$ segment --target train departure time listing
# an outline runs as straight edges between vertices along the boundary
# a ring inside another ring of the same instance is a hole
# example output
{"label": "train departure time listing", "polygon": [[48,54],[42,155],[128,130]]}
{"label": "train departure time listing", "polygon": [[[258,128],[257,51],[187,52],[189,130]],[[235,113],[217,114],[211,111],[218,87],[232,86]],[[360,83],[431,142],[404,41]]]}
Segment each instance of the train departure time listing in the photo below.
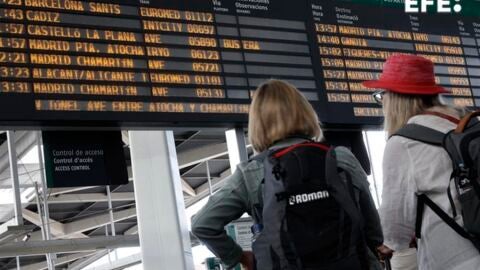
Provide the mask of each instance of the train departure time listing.
{"label": "train departure time listing", "polygon": [[370,96],[373,90],[364,88],[360,82],[378,78],[385,58],[395,53],[413,53],[429,58],[436,64],[436,81],[452,91],[446,98],[449,103],[476,108],[480,103],[480,17],[443,14],[406,14],[401,7],[373,4],[368,1],[328,1],[312,0],[297,2],[285,0],[201,0],[192,2],[168,0],[115,1],[39,0],[0,0],[0,106],[0,122],[8,123],[53,125],[92,122],[114,125],[212,125],[221,126],[245,123],[251,96],[257,85],[266,79],[275,78],[284,79],[296,85],[314,106],[323,122],[327,124],[378,125],[383,112]]}

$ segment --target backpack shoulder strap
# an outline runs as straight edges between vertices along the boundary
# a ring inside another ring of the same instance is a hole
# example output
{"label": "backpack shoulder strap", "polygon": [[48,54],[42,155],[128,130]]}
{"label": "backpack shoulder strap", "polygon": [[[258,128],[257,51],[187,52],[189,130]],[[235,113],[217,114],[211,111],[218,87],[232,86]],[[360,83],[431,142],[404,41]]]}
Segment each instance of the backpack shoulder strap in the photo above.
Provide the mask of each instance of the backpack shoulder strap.
{"label": "backpack shoulder strap", "polygon": [[359,218],[359,214],[355,201],[354,197],[352,197],[353,187],[350,180],[349,182],[347,178],[347,183],[343,183],[338,172],[338,167],[335,153],[333,148],[327,152],[326,159],[325,173],[328,185],[332,186],[338,197],[339,195],[339,203],[343,205],[348,214],[357,219]]}
{"label": "backpack shoulder strap", "polygon": [[421,125],[415,124],[408,124],[391,136],[399,136],[418,141],[428,144],[432,145],[441,146],[443,145],[443,141],[445,134],[441,132]]}
{"label": "backpack shoulder strap", "polygon": [[451,218],[436,204],[425,194],[417,195],[417,213],[415,230],[416,238],[421,238],[421,234],[422,218],[424,209],[424,205],[426,205],[439,217],[449,226],[462,237],[468,239],[472,240],[472,236],[453,219]]}

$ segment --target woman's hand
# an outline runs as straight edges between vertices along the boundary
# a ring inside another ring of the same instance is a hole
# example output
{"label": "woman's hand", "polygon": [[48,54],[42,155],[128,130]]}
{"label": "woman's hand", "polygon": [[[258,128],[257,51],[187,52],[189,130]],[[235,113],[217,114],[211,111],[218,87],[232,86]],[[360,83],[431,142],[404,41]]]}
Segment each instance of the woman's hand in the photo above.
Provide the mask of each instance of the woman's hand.
{"label": "woman's hand", "polygon": [[410,244],[409,242],[409,247],[412,248],[418,248],[416,238],[414,237],[412,237]]}
{"label": "woman's hand", "polygon": [[243,251],[243,253],[240,260],[241,265],[247,270],[253,270],[255,269],[254,254],[250,251]]}
{"label": "woman's hand", "polygon": [[394,251],[388,247],[382,244],[381,246],[377,247],[377,251],[379,256],[382,261],[386,259],[387,258],[391,258],[393,254]]}

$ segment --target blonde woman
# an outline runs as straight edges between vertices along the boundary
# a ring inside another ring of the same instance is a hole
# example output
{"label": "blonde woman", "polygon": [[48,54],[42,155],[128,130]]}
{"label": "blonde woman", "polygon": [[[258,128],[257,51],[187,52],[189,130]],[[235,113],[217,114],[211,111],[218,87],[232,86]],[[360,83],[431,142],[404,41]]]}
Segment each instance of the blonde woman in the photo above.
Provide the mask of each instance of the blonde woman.
{"label": "blonde woman", "polygon": [[[255,269],[253,256],[252,252],[244,251],[230,238],[225,233],[224,226],[247,213],[256,218],[256,213],[261,213],[262,207],[258,192],[263,179],[263,163],[253,160],[240,164],[234,174],[225,180],[225,185],[211,197],[206,205],[194,218],[192,224],[192,232],[197,237],[217,256],[230,268],[240,263],[248,270]],[[322,133],[317,116],[311,105],[295,87],[283,81],[275,80],[269,80],[257,88],[250,108],[249,121],[249,139],[256,153],[262,152],[269,149],[278,149],[306,141],[307,138],[322,141]],[[352,180],[365,221],[365,238],[371,246],[378,247],[383,241],[378,215],[371,197],[365,173],[356,159],[348,149],[339,146],[335,151],[339,167],[347,172],[352,176]],[[370,269],[379,269],[379,264],[372,261]]]}
{"label": "blonde woman", "polygon": [[[438,94],[449,93],[442,87],[435,84],[433,62],[420,56],[406,55],[395,55],[386,60],[380,80],[364,82],[366,87],[385,89],[374,94],[375,99],[382,105],[385,117],[385,129],[389,137],[384,153],[383,168],[383,186],[382,203],[379,210],[385,239],[385,246],[379,251],[385,255],[393,250],[398,252],[399,257],[392,259],[392,269],[414,269],[416,266],[409,262],[413,253],[408,249],[414,243],[417,203],[416,194],[425,194],[451,216],[452,208],[448,198],[447,189],[450,183],[450,176],[452,172],[452,162],[444,149],[417,141],[393,135],[408,123],[418,124],[445,133],[455,128],[461,116],[461,112],[440,102]],[[460,236],[427,207],[422,217],[421,237],[418,241],[418,270],[469,270],[480,269],[480,256],[471,242]],[[454,204],[459,205],[456,189],[451,187]],[[457,215],[457,223],[462,224],[461,215]]]}

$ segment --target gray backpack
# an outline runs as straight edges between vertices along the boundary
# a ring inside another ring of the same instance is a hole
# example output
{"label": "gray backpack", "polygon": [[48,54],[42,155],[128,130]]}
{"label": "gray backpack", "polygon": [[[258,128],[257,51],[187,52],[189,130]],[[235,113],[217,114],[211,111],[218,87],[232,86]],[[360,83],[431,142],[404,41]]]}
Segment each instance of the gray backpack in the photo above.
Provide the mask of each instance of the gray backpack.
{"label": "gray backpack", "polygon": [[469,114],[462,119],[455,130],[451,131],[446,134],[440,132],[417,124],[408,124],[397,132],[394,136],[400,136],[432,145],[442,147],[446,150],[452,160],[453,170],[451,176],[451,181],[454,181],[456,190],[459,198],[464,225],[460,226],[455,220],[457,213],[451,194],[450,185],[447,191],[448,196],[453,212],[452,218],[446,213],[425,194],[421,194],[417,195],[416,237],[421,238],[421,231],[423,212],[425,205],[431,209],[446,223],[461,236],[472,241],[476,248],[480,251],[480,148],[480,123],[475,117],[480,116],[480,111]]}
{"label": "gray backpack", "polygon": [[362,232],[363,223],[360,211],[355,203],[353,186],[349,177],[345,183],[341,178],[333,149],[323,144],[312,142],[305,142],[274,151],[268,151],[256,157],[264,163],[264,180],[259,200],[263,206],[258,216],[253,215],[256,223],[253,227],[255,237],[252,245],[258,270],[266,270],[337,269],[367,269],[366,254],[366,246]]}

